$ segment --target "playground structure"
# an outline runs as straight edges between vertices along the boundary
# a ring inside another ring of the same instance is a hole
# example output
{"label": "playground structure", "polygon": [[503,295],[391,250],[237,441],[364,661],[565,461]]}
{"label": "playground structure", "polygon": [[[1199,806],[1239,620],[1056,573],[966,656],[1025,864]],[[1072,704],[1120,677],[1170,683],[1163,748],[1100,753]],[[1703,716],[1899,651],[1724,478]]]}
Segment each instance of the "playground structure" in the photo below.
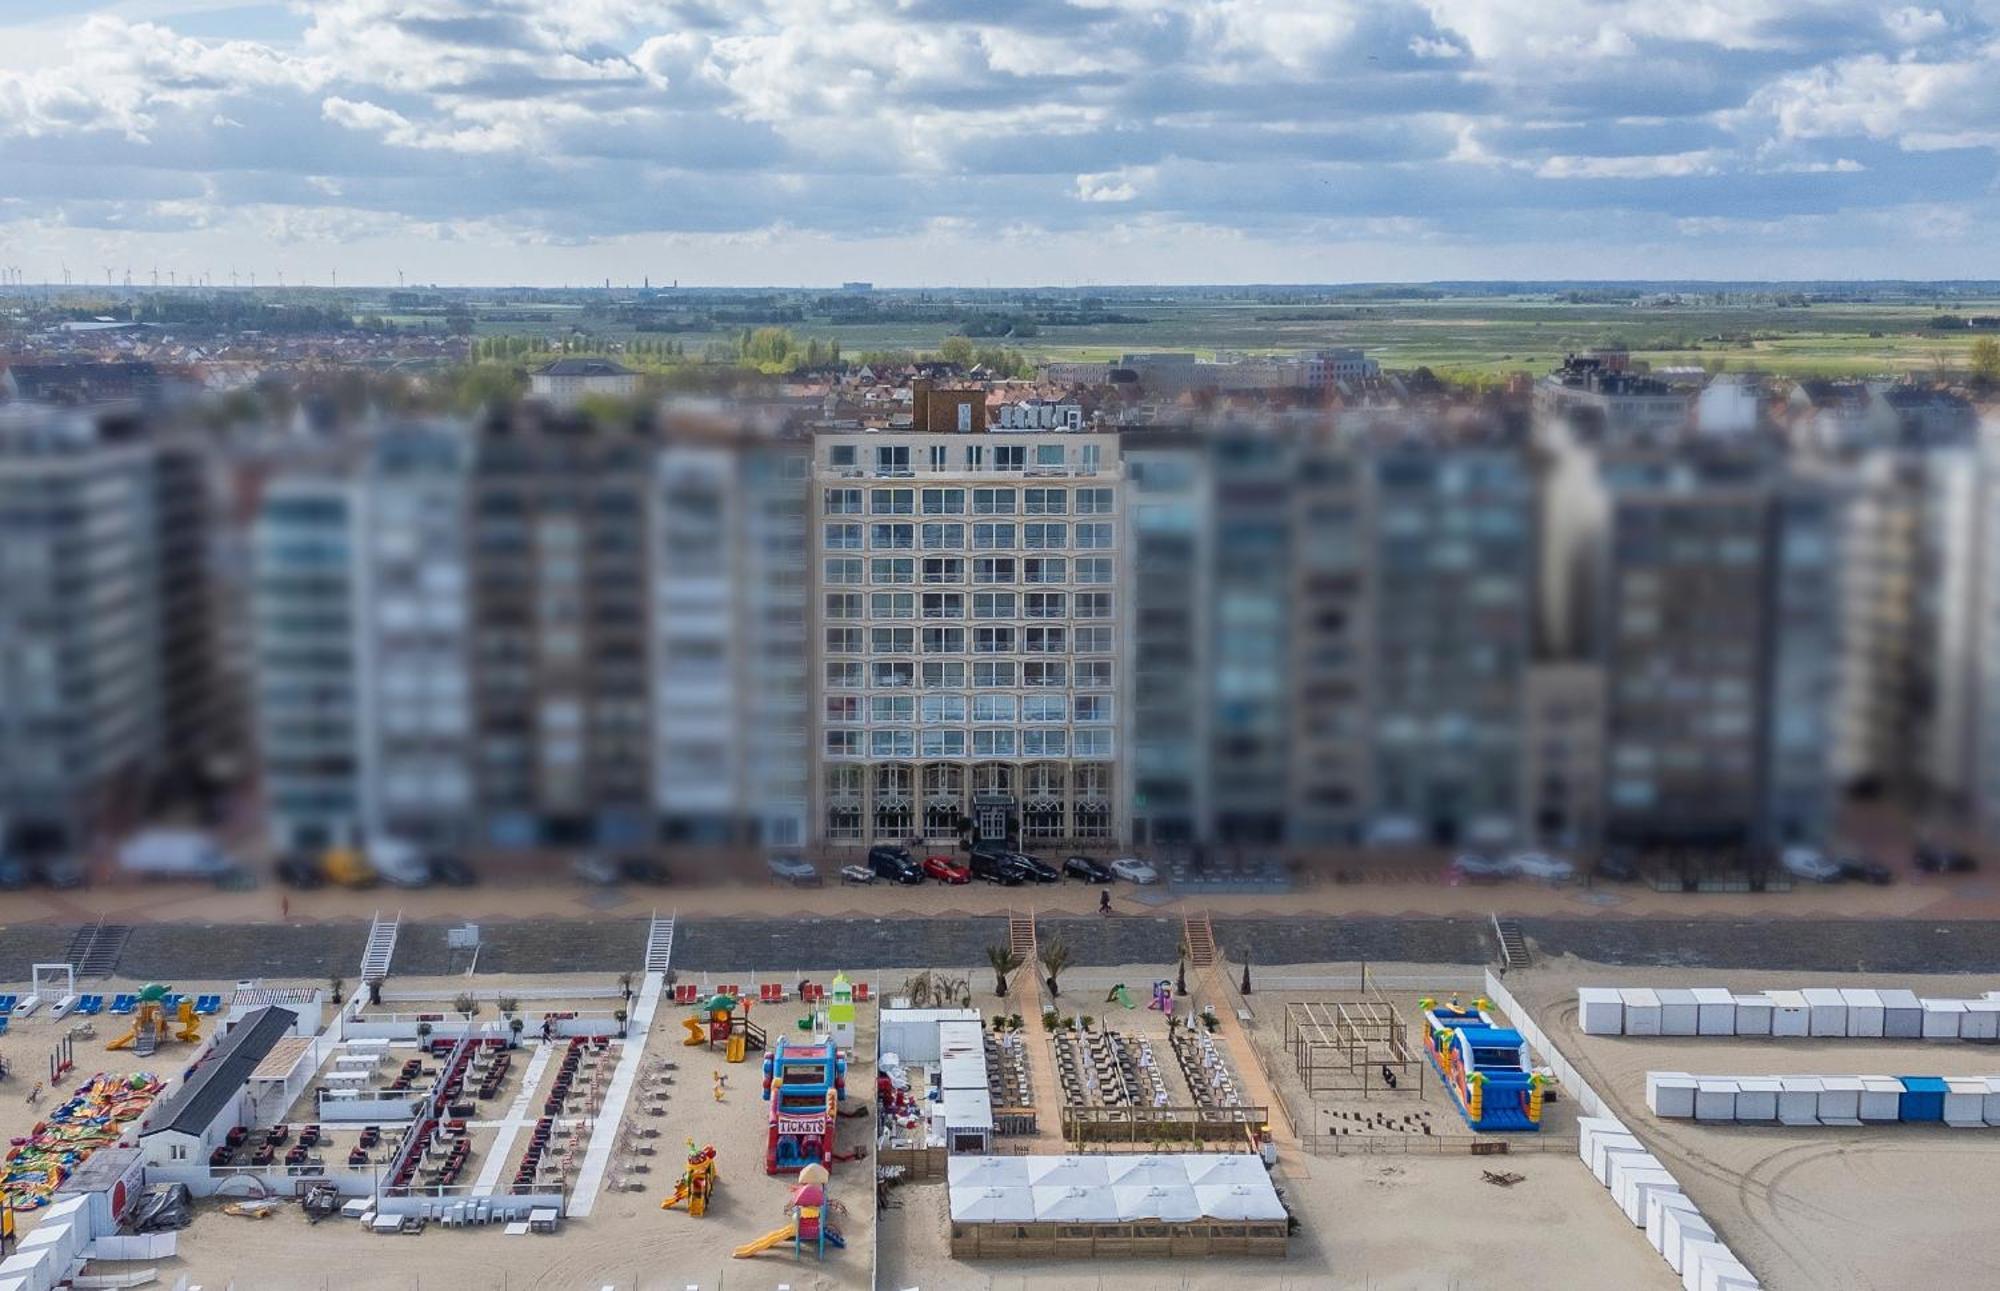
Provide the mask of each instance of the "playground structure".
{"label": "playground structure", "polygon": [[100,1074],[91,1078],[36,1126],[32,1135],[10,1145],[0,1163],[0,1189],[18,1211],[35,1210],[49,1205],[56,1190],[98,1149],[115,1145],[127,1126],[141,1117],[162,1092],[163,1082],[149,1072],[122,1075]]}
{"label": "playground structure", "polygon": [[1158,979],[1153,986],[1152,997],[1147,1006],[1148,1010],[1160,1012],[1170,1016],[1174,1013],[1172,982],[1166,979]]}
{"label": "playground structure", "polygon": [[799,1170],[797,1183],[786,1204],[789,1222],[749,1243],[738,1247],[731,1253],[735,1259],[749,1258],[789,1240],[796,1258],[809,1248],[818,1259],[824,1260],[826,1245],[844,1248],[844,1239],[830,1221],[841,1208],[831,1200],[828,1189],[829,1172],[823,1164],[810,1163]]}
{"label": "playground structure", "polygon": [[659,1206],[663,1210],[668,1210],[685,1203],[690,1217],[703,1217],[719,1177],[716,1161],[716,1150],[712,1144],[697,1149],[692,1137],[687,1139],[688,1153],[686,1166],[677,1183],[674,1192]]}
{"label": "playground structure", "polygon": [[1409,1040],[1407,1023],[1394,1006],[1379,998],[1325,1002],[1287,1001],[1284,1024],[1284,1042],[1306,1092],[1371,1095],[1380,1092],[1422,1093],[1424,1064]]}
{"label": "playground structure", "polygon": [[1478,1132],[1516,1131],[1537,1132],[1541,1129],[1545,1078],[1531,1071],[1527,1045],[1520,1031],[1496,1026],[1488,1012],[1489,1002],[1481,998],[1470,1008],[1461,1007],[1456,999],[1443,1006],[1428,998],[1421,1002],[1426,1051],[1467,1124]]}
{"label": "playground structure", "polygon": [[727,1063],[742,1063],[748,1049],[765,1050],[767,1041],[764,1030],[750,1021],[748,1016],[749,1002],[732,994],[718,993],[697,1005],[697,1015],[682,1019],[689,1036],[682,1042],[685,1047],[704,1046],[710,1049],[722,1048]]}
{"label": "playground structure", "polygon": [[194,999],[182,998],[175,1003],[168,988],[158,984],[148,984],[139,994],[131,1027],[107,1043],[106,1048],[114,1051],[130,1048],[142,1056],[151,1054],[159,1045],[168,1041],[190,1044],[200,1041],[200,1026]]}
{"label": "playground structure", "polygon": [[763,1098],[771,1104],[766,1159],[767,1174],[777,1174],[816,1164],[826,1167],[833,1163],[840,1100],[845,1090],[844,1072],[846,1065],[828,1035],[802,1042],[781,1036],[763,1060]]}

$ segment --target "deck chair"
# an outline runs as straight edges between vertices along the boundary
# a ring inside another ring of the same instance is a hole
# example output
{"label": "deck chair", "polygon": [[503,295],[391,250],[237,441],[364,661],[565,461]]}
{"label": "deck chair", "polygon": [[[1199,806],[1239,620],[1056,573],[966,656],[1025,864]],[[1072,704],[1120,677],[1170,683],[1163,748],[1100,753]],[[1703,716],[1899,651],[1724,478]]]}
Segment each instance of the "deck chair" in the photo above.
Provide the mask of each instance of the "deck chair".
{"label": "deck chair", "polygon": [[820,997],[821,987],[815,983],[807,981],[800,983],[800,998],[802,1002],[811,1003],[816,1002]]}
{"label": "deck chair", "polygon": [[220,1011],[222,1001],[220,994],[205,994],[197,997],[195,1008],[196,1013],[202,1015],[212,1015]]}
{"label": "deck chair", "polygon": [[866,981],[854,984],[854,999],[858,1002],[867,1002],[870,997],[870,986]]}
{"label": "deck chair", "polygon": [[11,994],[0,994],[0,1014],[11,1013],[18,1002],[18,995]]}
{"label": "deck chair", "polygon": [[774,983],[765,983],[760,985],[759,994],[759,1003],[770,1004],[782,1003],[785,999],[785,989],[782,984]]}
{"label": "deck chair", "polygon": [[698,987],[692,983],[680,983],[675,985],[673,998],[676,1005],[687,1005],[692,1004],[696,1001]]}
{"label": "deck chair", "polygon": [[135,1013],[138,1002],[137,994],[125,993],[118,993],[114,997],[108,1009],[109,1014],[122,1016]]}
{"label": "deck chair", "polygon": [[731,983],[718,986],[716,993],[733,997],[740,997],[741,993],[739,985]]}
{"label": "deck chair", "polygon": [[102,1012],[104,1004],[104,997],[100,994],[85,994],[80,997],[75,1012],[80,1015],[87,1016],[95,1016]]}

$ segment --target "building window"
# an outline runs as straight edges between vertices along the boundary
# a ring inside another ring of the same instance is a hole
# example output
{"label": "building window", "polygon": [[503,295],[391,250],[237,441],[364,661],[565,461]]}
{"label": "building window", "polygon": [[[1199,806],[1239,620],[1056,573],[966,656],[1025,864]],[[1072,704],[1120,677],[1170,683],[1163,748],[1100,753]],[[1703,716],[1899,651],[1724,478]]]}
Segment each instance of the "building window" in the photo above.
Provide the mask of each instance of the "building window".
{"label": "building window", "polygon": [[861,653],[863,638],[861,628],[827,628],[824,633],[825,649],[828,654],[853,653]]}
{"label": "building window", "polygon": [[973,696],[972,717],[973,722],[1013,722],[1017,720],[1017,704],[1014,696],[1002,694],[981,695]]}
{"label": "building window", "polygon": [[829,757],[860,756],[862,734],[860,730],[839,729],[825,731],[825,750]]}
{"label": "building window", "polygon": [[1021,470],[1025,468],[1026,460],[1026,445],[995,445],[994,450],[994,465],[997,470]]}
{"label": "building window", "polygon": [[1011,619],[1016,617],[1016,597],[1012,591],[995,592],[977,592],[973,594],[972,611],[974,619]]}
{"label": "building window", "polygon": [[915,631],[911,628],[876,627],[871,630],[871,650],[878,654],[905,654],[915,652]]}
{"label": "building window", "polygon": [[1025,490],[1025,515],[1063,515],[1067,513],[1068,491],[1058,488],[1030,488]]}
{"label": "building window", "polygon": [[829,488],[824,491],[825,512],[830,515],[862,515],[861,490],[852,488]]}
{"label": "building window", "polygon": [[1076,514],[1081,515],[1107,515],[1111,513],[1113,502],[1113,491],[1108,488],[1096,487],[1076,490]]}
{"label": "building window", "polygon": [[980,523],[974,525],[974,547],[983,550],[1010,550],[1016,546],[1016,526],[1011,523]]}
{"label": "building window", "polygon": [[858,662],[830,662],[825,665],[825,683],[828,688],[860,688],[862,684],[862,664]]}
{"label": "building window", "polygon": [[1015,629],[1008,626],[979,626],[974,629],[974,652],[981,654],[1005,654],[1015,652]]}
{"label": "building window", "polygon": [[1011,557],[980,557],[973,560],[973,582],[980,584],[1011,583],[1015,580],[1015,560]]}
{"label": "building window", "polygon": [[825,549],[832,551],[862,549],[862,526],[857,523],[827,523],[823,530],[823,542]]}
{"label": "building window", "polygon": [[1063,695],[1036,695],[1023,696],[1021,703],[1022,720],[1029,723],[1060,723],[1066,720],[1068,703]]}
{"label": "building window", "polygon": [[1073,616],[1079,619],[1102,619],[1112,617],[1112,594],[1108,591],[1078,592],[1074,598]]}
{"label": "building window", "polygon": [[1016,755],[1015,731],[1009,729],[976,729],[973,733],[972,749],[974,757],[1012,757]]}
{"label": "building window", "polygon": [[890,689],[907,688],[913,686],[915,664],[910,661],[894,661],[878,660],[871,663],[872,687],[878,689]]}
{"label": "building window", "polygon": [[1028,627],[1024,631],[1024,649],[1027,653],[1050,654],[1066,653],[1067,647],[1067,631],[1061,627],[1038,627]]}
{"label": "building window", "polygon": [[925,730],[920,733],[920,751],[922,756],[930,758],[943,757],[964,757],[966,752],[965,734],[962,730],[940,729],[936,730]]}
{"label": "building window", "polygon": [[829,464],[833,467],[854,467],[857,463],[857,448],[853,445],[834,445],[829,448]]}
{"label": "building window", "polygon": [[1015,686],[1017,667],[1013,661],[978,661],[973,664],[973,684],[975,688],[1011,688]]}
{"label": "building window", "polygon": [[976,471],[984,468],[984,445],[966,445],[964,455],[965,465],[968,470]]}
{"label": "building window", "polygon": [[923,770],[923,786],[925,834],[929,837],[957,835],[963,814],[964,768],[950,765],[932,765]]}
{"label": "building window", "polygon": [[1066,464],[1066,449],[1062,443],[1044,443],[1036,446],[1035,457],[1036,465],[1043,467],[1059,467]]}
{"label": "building window", "polygon": [[1068,525],[1063,523],[1028,523],[1023,526],[1024,546],[1030,550],[1059,549],[1068,546]]}
{"label": "building window", "polygon": [[915,491],[907,488],[893,489],[876,489],[871,491],[870,502],[870,513],[876,515],[910,515],[914,513]]}
{"label": "building window", "polygon": [[937,661],[925,661],[922,665],[923,686],[926,690],[945,689],[963,689],[965,685],[965,664],[961,662]]}
{"label": "building window", "polygon": [[1067,581],[1067,557],[1031,557],[1023,559],[1023,582],[1030,584],[1058,584]]}
{"label": "building window", "polygon": [[965,649],[965,629],[954,627],[928,627],[923,629],[923,652],[927,654],[952,653],[963,653]]}
{"label": "building window", "polygon": [[973,510],[975,515],[1010,515],[1016,512],[1017,491],[1012,488],[980,488],[973,490]]}
{"label": "building window", "polygon": [[964,562],[962,558],[952,557],[928,557],[923,560],[923,582],[927,584],[959,583],[964,581]]}
{"label": "building window", "polygon": [[925,592],[922,599],[922,617],[926,619],[960,619],[964,617],[964,600],[962,592]]}
{"label": "building window", "polygon": [[1067,731],[1058,727],[1045,728],[1031,728],[1021,731],[1023,756],[1041,756],[1058,757],[1067,756]]}
{"label": "building window", "polygon": [[959,515],[965,512],[965,490],[961,488],[934,488],[923,490],[922,501],[923,515]]}
{"label": "building window", "polygon": [[1062,661],[1029,661],[1023,665],[1023,685],[1033,688],[1060,688],[1066,685],[1067,665]]}
{"label": "building window", "polygon": [[1110,584],[1113,580],[1113,561],[1108,557],[1080,557],[1075,560],[1075,572],[1074,581],[1080,584]]}
{"label": "building window", "polygon": [[829,723],[858,723],[861,719],[861,697],[854,695],[830,695],[825,698],[825,720]]}
{"label": "building window", "polygon": [[870,610],[873,617],[881,619],[907,619],[915,617],[916,603],[915,593],[906,592],[877,592],[872,594]]}
{"label": "building window", "polygon": [[870,699],[870,712],[872,721],[879,724],[894,723],[907,723],[914,720],[916,698],[912,695],[876,695]]}
{"label": "building window", "polygon": [[909,766],[886,766],[875,769],[875,835],[882,838],[907,838],[912,832],[914,806]]}
{"label": "building window", "polygon": [[1061,592],[1029,592],[1024,595],[1024,617],[1032,619],[1043,619],[1062,618],[1066,616],[1067,595]]}
{"label": "building window", "polygon": [[915,742],[915,731],[908,729],[877,728],[869,731],[869,754],[876,758],[914,756]]}
{"label": "building window", "polygon": [[1099,724],[1111,722],[1112,700],[1109,695],[1077,695],[1073,702],[1075,722]]}
{"label": "building window", "polygon": [[883,557],[871,559],[871,582],[878,584],[909,584],[914,582],[915,570],[914,558]]}
{"label": "building window", "polygon": [[1081,654],[1107,654],[1113,651],[1113,638],[1112,629],[1106,625],[1075,628],[1075,652]]}
{"label": "building window", "polygon": [[964,696],[955,694],[925,694],[922,698],[921,710],[923,722],[928,725],[956,724],[966,721],[966,701]]}
{"label": "building window", "polygon": [[829,620],[858,619],[862,616],[862,596],[858,593],[827,593],[824,599],[824,617]]}
{"label": "building window", "polygon": [[1112,832],[1112,820],[1109,802],[1101,800],[1078,801],[1074,811],[1073,835],[1080,840],[1110,840]]}
{"label": "building window", "polygon": [[933,444],[928,451],[928,458],[931,471],[941,471],[946,468],[948,451],[947,446],[942,444]]}
{"label": "building window", "polygon": [[961,523],[932,522],[922,525],[922,543],[925,550],[962,549],[965,544],[965,526]]}
{"label": "building window", "polygon": [[1082,549],[1094,549],[1105,550],[1113,547],[1113,525],[1108,522],[1078,523],[1075,527],[1075,547]]}
{"label": "building window", "polygon": [[914,548],[916,526],[909,523],[876,523],[870,526],[870,547],[876,550],[909,550]]}
{"label": "building window", "polygon": [[878,445],[875,450],[876,468],[878,472],[908,472],[910,468],[910,448],[906,445]]}
{"label": "building window", "polygon": [[842,585],[859,584],[864,581],[864,561],[857,557],[826,558],[823,565],[823,582],[832,585]]}
{"label": "building window", "polygon": [[1087,728],[1074,731],[1073,755],[1079,757],[1109,757],[1113,752],[1113,731],[1107,728]]}
{"label": "building window", "polygon": [[1112,684],[1112,662],[1108,660],[1078,660],[1075,669],[1075,684],[1078,688],[1087,689],[1109,688]]}

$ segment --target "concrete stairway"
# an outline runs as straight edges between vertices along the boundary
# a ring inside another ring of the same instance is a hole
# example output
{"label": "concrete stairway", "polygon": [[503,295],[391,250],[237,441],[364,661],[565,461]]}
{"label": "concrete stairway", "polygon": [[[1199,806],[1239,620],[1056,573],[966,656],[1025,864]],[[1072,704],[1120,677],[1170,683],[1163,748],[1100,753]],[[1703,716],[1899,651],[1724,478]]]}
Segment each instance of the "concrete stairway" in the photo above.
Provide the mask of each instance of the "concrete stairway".
{"label": "concrete stairway", "polygon": [[400,912],[385,921],[378,911],[373,920],[361,963],[361,978],[363,982],[381,981],[388,975],[395,948],[400,921]]}
{"label": "concrete stairway", "polygon": [[79,930],[72,939],[66,958],[80,978],[107,978],[114,972],[133,929],[127,925],[106,923],[101,920],[96,924]]}
{"label": "concrete stairway", "polygon": [[1531,960],[1525,939],[1517,922],[1510,920],[1502,920],[1496,914],[1492,918],[1494,931],[1500,947],[1504,970],[1528,967]]}
{"label": "concrete stairway", "polygon": [[662,918],[655,910],[649,928],[643,966],[645,971],[664,973],[670,969],[676,915],[672,915]]}

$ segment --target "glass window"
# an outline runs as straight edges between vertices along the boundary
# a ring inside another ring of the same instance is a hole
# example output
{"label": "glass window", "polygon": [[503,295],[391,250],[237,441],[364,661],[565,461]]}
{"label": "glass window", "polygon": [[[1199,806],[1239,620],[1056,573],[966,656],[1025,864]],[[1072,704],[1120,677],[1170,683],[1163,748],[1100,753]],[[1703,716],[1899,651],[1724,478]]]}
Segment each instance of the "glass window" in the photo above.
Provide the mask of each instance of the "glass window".
{"label": "glass window", "polygon": [[928,584],[958,583],[964,581],[964,563],[962,558],[950,557],[928,557],[923,560],[923,581]]}
{"label": "glass window", "polygon": [[1060,523],[1029,523],[1023,526],[1025,548],[1032,550],[1061,548],[1068,545],[1068,525]]}
{"label": "glass window", "polygon": [[1079,757],[1109,757],[1113,751],[1113,731],[1108,728],[1096,728],[1073,731],[1073,755]]}
{"label": "glass window", "polygon": [[1067,567],[1067,557],[1033,557],[1023,559],[1023,581],[1030,584],[1062,583],[1066,581]]}
{"label": "glass window", "polygon": [[1066,447],[1060,443],[1045,443],[1036,445],[1035,457],[1036,465],[1044,467],[1059,467],[1066,463]]}
{"label": "glass window", "polygon": [[862,526],[857,523],[827,523],[823,529],[823,543],[826,550],[862,550]]}
{"label": "glass window", "polygon": [[915,713],[915,698],[910,695],[878,695],[870,698],[870,719],[876,723],[906,723],[912,721]]}
{"label": "glass window", "polygon": [[973,559],[973,582],[982,584],[1011,583],[1015,578],[1015,560],[1011,557],[983,557]]}
{"label": "glass window", "polygon": [[876,728],[869,732],[870,755],[878,758],[914,757],[916,744],[914,731],[909,729]]}
{"label": "glass window", "polygon": [[830,628],[825,629],[825,649],[827,653],[860,653],[862,648],[862,630],[858,628]]}
{"label": "glass window", "polygon": [[927,654],[950,653],[963,653],[965,649],[965,629],[955,627],[927,627],[922,630],[923,638],[923,652]]}
{"label": "glass window", "polygon": [[862,513],[861,500],[861,490],[853,488],[829,488],[824,491],[825,512],[830,515],[858,515]]}
{"label": "glass window", "polygon": [[1039,729],[1027,729],[1022,732],[1022,746],[1024,756],[1036,757],[1040,756],[1059,757],[1067,755],[1067,731],[1059,727]]}
{"label": "glass window", "polygon": [[1059,592],[1027,592],[1024,597],[1024,617],[1032,619],[1063,618],[1066,613],[1066,594]]}
{"label": "glass window", "polygon": [[973,595],[973,617],[979,619],[1010,619],[1016,617],[1016,598],[1013,592],[978,592]]}
{"label": "glass window", "polygon": [[926,550],[948,549],[963,549],[965,541],[965,526],[961,523],[932,522],[922,525],[922,545]]}
{"label": "glass window", "polygon": [[973,444],[966,446],[964,454],[965,465],[968,470],[978,470],[983,469],[984,461],[984,445]]}
{"label": "glass window", "polygon": [[911,628],[876,627],[871,630],[871,649],[875,654],[913,653],[915,644],[915,631]]}
{"label": "glass window", "polygon": [[861,721],[861,697],[852,695],[840,695],[825,697],[825,720],[830,723],[854,723]]}
{"label": "glass window", "polygon": [[1078,592],[1074,599],[1074,617],[1081,619],[1096,619],[1109,618],[1112,614],[1112,593],[1108,591]]}
{"label": "glass window", "polygon": [[858,662],[827,662],[824,669],[825,685],[829,688],[860,688],[863,680],[862,663]]}
{"label": "glass window", "polygon": [[1023,470],[1026,462],[1026,445],[996,445],[994,449],[994,465],[997,470]]}
{"label": "glass window", "polygon": [[825,595],[824,617],[830,620],[849,619],[857,619],[861,617],[862,599],[860,593],[829,593]]}
{"label": "glass window", "polygon": [[870,526],[870,546],[877,550],[909,550],[915,547],[915,525],[908,523],[876,523]]}
{"label": "glass window", "polygon": [[973,490],[973,510],[976,515],[1010,515],[1015,513],[1017,492],[1014,488],[980,488]]}
{"label": "glass window", "polygon": [[1022,698],[1022,720],[1032,723],[1059,723],[1067,719],[1067,701],[1062,695],[1030,695]]}
{"label": "glass window", "polygon": [[909,515],[914,513],[915,491],[907,488],[877,489],[871,491],[870,510],[873,515]]}
{"label": "glass window", "polygon": [[908,584],[914,581],[914,558],[874,558],[871,562],[870,581],[877,584]]}
{"label": "glass window", "polygon": [[1113,545],[1113,525],[1107,522],[1092,522],[1075,525],[1075,546],[1084,549],[1109,550]]}
{"label": "glass window", "polygon": [[963,515],[965,508],[965,490],[961,488],[933,488],[923,490],[922,499],[923,515]]}
{"label": "glass window", "polygon": [[878,445],[875,450],[876,470],[881,471],[890,471],[905,472],[909,471],[910,450],[908,445]]}
{"label": "glass window", "polygon": [[1059,688],[1066,684],[1067,666],[1063,661],[1029,661],[1024,665],[1023,682],[1026,687]]}
{"label": "glass window", "polygon": [[1075,582],[1082,584],[1107,584],[1113,581],[1113,563],[1110,557],[1080,557],[1075,560]]}
{"label": "glass window", "polygon": [[835,467],[854,467],[857,463],[857,448],[853,445],[835,445],[829,447],[829,465]]}
{"label": "glass window", "polygon": [[966,752],[966,743],[964,730],[925,730],[921,732],[920,752],[923,757],[963,757]]}
{"label": "glass window", "polygon": [[965,663],[959,662],[925,661],[922,665],[923,684],[925,689],[963,689],[965,684]]}
{"label": "glass window", "polygon": [[861,558],[847,557],[826,558],[823,566],[824,576],[823,581],[829,585],[859,584],[863,582],[864,564]]}
{"label": "glass window", "polygon": [[973,756],[1015,757],[1015,732],[1010,729],[982,729],[973,731]]}
{"label": "glass window", "polygon": [[1080,688],[1109,688],[1112,683],[1112,662],[1108,660],[1079,660],[1075,669],[1075,684]]}
{"label": "glass window", "polygon": [[923,593],[922,606],[922,616],[926,619],[959,619],[964,617],[964,601],[963,594],[955,592],[942,593],[936,592]]}
{"label": "glass window", "polygon": [[1025,515],[1065,515],[1067,510],[1067,490],[1056,488],[1030,488],[1025,490]]}
{"label": "glass window", "polygon": [[982,523],[974,525],[974,548],[986,550],[1005,550],[1014,548],[1016,544],[1016,526],[1011,523]]}
{"label": "glass window", "polygon": [[886,661],[879,660],[871,662],[871,678],[873,687],[886,689],[907,688],[912,685],[914,677],[914,663],[907,661]]}
{"label": "glass window", "polygon": [[1112,629],[1108,626],[1078,627],[1075,632],[1075,649],[1077,653],[1111,653],[1113,648]]}
{"label": "glass window", "polygon": [[1067,648],[1067,634],[1063,627],[1029,627],[1024,630],[1025,652],[1056,654],[1065,653]]}
{"label": "glass window", "polygon": [[856,728],[845,730],[828,730],[825,734],[825,743],[826,753],[830,756],[859,756],[862,748],[862,732]]}
{"label": "glass window", "polygon": [[1109,515],[1112,510],[1113,491],[1109,488],[1095,487],[1076,490],[1076,515]]}
{"label": "glass window", "polygon": [[972,720],[976,722],[1012,722],[1016,720],[1017,707],[1015,696],[1002,694],[986,695],[974,695],[972,707]]}
{"label": "glass window", "polygon": [[923,696],[920,711],[925,724],[961,723],[966,720],[966,702],[964,696],[951,694],[927,694]]}
{"label": "glass window", "polygon": [[1016,664],[1011,661],[980,661],[973,664],[973,686],[980,688],[1013,688],[1016,680]]}
{"label": "glass window", "polygon": [[1112,698],[1108,695],[1078,695],[1074,701],[1074,720],[1079,723],[1105,723],[1111,721],[1112,707]]}
{"label": "glass window", "polygon": [[981,626],[974,629],[974,653],[992,654],[997,653],[1013,653],[1015,646],[1015,630],[1011,627]]}
{"label": "glass window", "polygon": [[878,592],[871,595],[871,613],[874,618],[906,619],[915,617],[915,594],[907,592]]}

